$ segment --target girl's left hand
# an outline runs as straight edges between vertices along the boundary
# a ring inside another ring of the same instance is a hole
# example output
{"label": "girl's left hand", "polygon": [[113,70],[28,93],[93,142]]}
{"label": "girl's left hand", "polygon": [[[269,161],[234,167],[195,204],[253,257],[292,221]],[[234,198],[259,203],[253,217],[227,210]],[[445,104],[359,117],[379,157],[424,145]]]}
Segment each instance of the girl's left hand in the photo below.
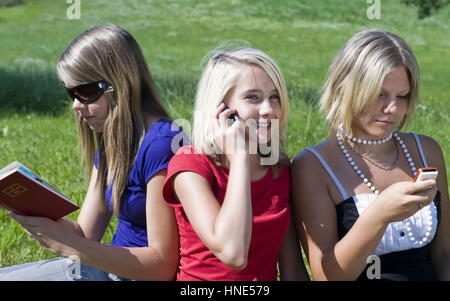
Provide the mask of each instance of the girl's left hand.
{"label": "girl's left hand", "polygon": [[19,215],[11,212],[10,216],[23,226],[27,233],[34,237],[38,242],[41,245],[58,255],[66,257],[72,255],[76,255],[75,249],[72,246],[80,236],[71,225],[70,220],[66,220],[65,218],[55,221],[45,217],[36,217]]}

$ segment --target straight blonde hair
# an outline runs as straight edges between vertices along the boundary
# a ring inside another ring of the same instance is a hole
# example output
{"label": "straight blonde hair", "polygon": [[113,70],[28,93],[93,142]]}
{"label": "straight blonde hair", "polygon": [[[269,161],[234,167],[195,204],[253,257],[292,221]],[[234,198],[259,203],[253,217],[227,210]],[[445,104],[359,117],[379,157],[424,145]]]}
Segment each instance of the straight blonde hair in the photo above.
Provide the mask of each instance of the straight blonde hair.
{"label": "straight blonde hair", "polygon": [[141,50],[135,39],[126,30],[111,24],[92,28],[79,35],[67,48],[62,54],[57,66],[57,74],[67,87],[73,87],[85,83],[105,80],[113,86],[115,92],[103,94],[108,103],[109,111],[102,133],[94,133],[78,114],[77,122],[79,142],[83,153],[83,158],[86,163],[86,179],[90,179],[96,149],[98,149],[98,166],[99,176],[96,181],[103,193],[108,185],[114,184],[112,188],[112,202],[115,216],[118,215],[121,197],[127,184],[129,175],[139,147],[146,131],[144,112],[163,118],[170,118],[161,104],[154,88],[152,78]]}
{"label": "straight blonde hair", "polygon": [[410,88],[408,96],[408,106],[406,115],[400,124],[398,130],[409,123],[412,119],[415,108],[418,102],[419,88],[419,68],[414,54],[405,41],[393,33],[373,29],[363,31],[356,34],[347,42],[335,57],[329,69],[327,79],[321,90],[322,94],[320,100],[320,110],[326,114],[326,118],[330,125],[330,136],[334,136],[340,123],[343,123],[344,130],[351,133],[351,127],[354,120],[366,107],[374,103],[380,93],[384,79],[388,74],[400,66],[404,66],[407,71]]}
{"label": "straight blonde hair", "polygon": [[[248,47],[237,47],[226,50],[214,50],[205,56],[204,61],[208,61],[201,76],[198,86],[196,96],[192,137],[193,146],[197,151],[208,154],[213,161],[219,164],[225,164],[225,156],[217,153],[217,148],[212,130],[214,121],[212,117],[219,104],[225,99],[227,95],[237,84],[240,78],[243,66],[255,66],[264,70],[273,83],[277,90],[280,98],[281,110],[281,114],[279,122],[279,127],[280,147],[286,143],[285,131],[287,126],[287,120],[289,107],[287,90],[283,75],[279,67],[274,60],[262,51]],[[280,150],[280,162],[284,165],[289,164],[289,159],[284,152]]]}

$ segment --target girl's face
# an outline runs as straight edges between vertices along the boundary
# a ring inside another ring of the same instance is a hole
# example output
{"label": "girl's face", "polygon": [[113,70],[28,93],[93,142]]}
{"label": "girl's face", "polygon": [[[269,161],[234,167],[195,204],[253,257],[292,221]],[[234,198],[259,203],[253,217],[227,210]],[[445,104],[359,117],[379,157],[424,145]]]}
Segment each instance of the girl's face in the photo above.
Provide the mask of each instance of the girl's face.
{"label": "girl's face", "polygon": [[238,83],[229,93],[223,102],[231,109],[236,109],[239,116],[245,121],[253,120],[256,124],[256,128],[251,129],[256,135],[260,143],[265,143],[271,140],[271,126],[272,120],[279,119],[281,115],[281,111],[280,98],[277,90],[272,81],[265,71],[259,67],[243,65],[241,74]]}
{"label": "girl's face", "polygon": [[353,128],[354,136],[363,139],[379,139],[387,137],[390,133],[394,131],[403,120],[407,112],[410,86],[406,69],[402,65],[387,75],[384,80],[382,86],[378,99],[371,105],[366,108],[356,119]]}
{"label": "girl's face", "polygon": [[108,104],[106,99],[103,94],[99,99],[92,103],[88,104],[84,104],[78,101],[76,96],[73,102],[72,108],[82,117],[83,121],[87,123],[90,128],[94,131],[98,133],[102,133],[105,122],[108,116]]}

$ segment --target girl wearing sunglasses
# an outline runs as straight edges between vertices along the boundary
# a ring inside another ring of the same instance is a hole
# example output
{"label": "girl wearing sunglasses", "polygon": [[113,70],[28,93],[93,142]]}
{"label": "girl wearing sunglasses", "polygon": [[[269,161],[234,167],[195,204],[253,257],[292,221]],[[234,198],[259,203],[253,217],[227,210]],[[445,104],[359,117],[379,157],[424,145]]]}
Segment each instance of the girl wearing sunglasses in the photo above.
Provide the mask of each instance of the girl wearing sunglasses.
{"label": "girl wearing sunglasses", "polygon": [[[48,260],[0,269],[0,280],[117,280],[128,279],[151,280],[172,280],[175,276],[178,260],[178,234],[176,221],[173,210],[163,201],[162,188],[168,163],[176,150],[172,148],[172,138],[183,132],[171,130],[172,124],[154,89],[151,76],[138,44],[128,32],[114,25],[105,25],[88,30],[75,39],[63,53],[57,65],[57,72],[73,102],[73,108],[76,113],[79,139],[87,166],[87,176],[89,187],[77,221],[64,218],[56,222],[46,218],[12,215],[40,244],[60,256],[80,259],[81,267],[78,274],[69,273],[72,262],[64,258]],[[111,244],[100,243],[113,214],[118,218],[118,225]]]}

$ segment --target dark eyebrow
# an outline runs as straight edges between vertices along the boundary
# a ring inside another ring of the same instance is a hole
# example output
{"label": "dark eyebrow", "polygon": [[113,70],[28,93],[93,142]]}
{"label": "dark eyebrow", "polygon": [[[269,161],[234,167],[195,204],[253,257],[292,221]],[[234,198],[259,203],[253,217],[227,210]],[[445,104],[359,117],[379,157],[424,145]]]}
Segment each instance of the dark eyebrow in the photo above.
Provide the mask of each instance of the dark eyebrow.
{"label": "dark eyebrow", "polygon": [[[242,92],[242,94],[257,93],[262,93],[262,91],[258,89],[250,89],[248,90],[244,90],[246,91]],[[273,93],[280,94],[277,89],[273,89],[269,94],[275,94]]]}
{"label": "dark eyebrow", "polygon": [[[258,89],[249,89],[251,90],[247,90],[243,92],[244,94],[249,93],[261,93],[262,91]],[[278,91],[279,90],[275,89],[271,91],[270,94],[274,93],[278,93]]]}
{"label": "dark eyebrow", "polygon": [[262,91],[258,89],[249,89],[251,90],[247,90],[243,93],[257,93]]}

